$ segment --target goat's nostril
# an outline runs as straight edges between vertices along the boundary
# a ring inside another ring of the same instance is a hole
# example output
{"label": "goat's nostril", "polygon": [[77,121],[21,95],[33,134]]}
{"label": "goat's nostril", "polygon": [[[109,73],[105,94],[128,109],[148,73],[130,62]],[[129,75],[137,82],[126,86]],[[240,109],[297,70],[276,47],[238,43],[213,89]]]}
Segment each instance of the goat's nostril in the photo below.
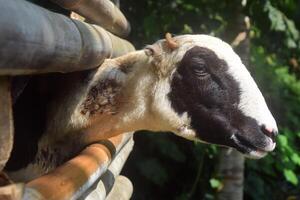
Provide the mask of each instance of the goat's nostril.
{"label": "goat's nostril", "polygon": [[276,137],[278,133],[277,130],[274,129],[265,125],[262,125],[261,129],[264,134],[271,138],[274,143],[275,141],[275,137]]}

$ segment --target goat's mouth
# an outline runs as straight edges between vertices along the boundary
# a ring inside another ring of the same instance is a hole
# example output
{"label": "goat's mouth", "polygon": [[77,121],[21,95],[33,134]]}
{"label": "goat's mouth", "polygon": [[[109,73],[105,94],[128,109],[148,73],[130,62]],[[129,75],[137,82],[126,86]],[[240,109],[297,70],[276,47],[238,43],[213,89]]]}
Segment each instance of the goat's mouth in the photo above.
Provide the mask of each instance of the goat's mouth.
{"label": "goat's mouth", "polygon": [[235,148],[246,156],[246,157],[254,159],[258,159],[262,158],[268,154],[268,152],[269,152],[273,151],[276,145],[276,143],[272,141],[272,139],[268,137],[266,139],[266,145],[265,143],[264,147],[259,147],[246,140],[246,139],[242,137],[238,134],[234,134],[231,136],[231,140],[233,143],[233,147]]}

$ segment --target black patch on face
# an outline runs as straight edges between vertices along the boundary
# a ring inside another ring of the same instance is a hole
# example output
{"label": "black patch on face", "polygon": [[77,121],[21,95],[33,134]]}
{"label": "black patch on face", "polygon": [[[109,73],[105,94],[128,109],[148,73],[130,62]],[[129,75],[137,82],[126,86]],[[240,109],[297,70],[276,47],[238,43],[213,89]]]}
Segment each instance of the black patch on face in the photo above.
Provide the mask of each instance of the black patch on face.
{"label": "black patch on face", "polygon": [[[239,150],[245,153],[256,148],[264,148],[266,144],[265,140],[259,139],[263,137],[260,128],[255,120],[242,114],[238,107],[240,92],[239,85],[227,71],[228,67],[225,61],[218,58],[214,52],[204,47],[195,46],[186,52],[177,69],[174,74],[171,84],[171,91],[169,97],[172,106],[175,111],[180,114],[187,112],[191,119],[191,126],[196,132],[199,139],[211,143],[235,147]],[[242,147],[235,144],[230,137],[234,134],[238,135],[238,139],[243,143]]]}

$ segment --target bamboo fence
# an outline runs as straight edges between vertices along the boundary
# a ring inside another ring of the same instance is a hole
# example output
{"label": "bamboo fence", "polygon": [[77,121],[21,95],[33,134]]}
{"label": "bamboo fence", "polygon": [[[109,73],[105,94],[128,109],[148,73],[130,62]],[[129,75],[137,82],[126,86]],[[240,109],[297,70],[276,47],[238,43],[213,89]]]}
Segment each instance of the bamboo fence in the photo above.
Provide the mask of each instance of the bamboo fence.
{"label": "bamboo fence", "polygon": [[[64,8],[74,12],[85,18],[85,22],[57,13],[23,0],[0,0],[0,106],[0,199],[17,199],[32,200],[51,199],[55,200],[74,199],[88,200],[103,199],[111,200],[116,199],[129,199],[133,190],[130,180],[125,177],[119,175],[124,164],[133,147],[132,133],[127,133],[90,145],[75,157],[49,173],[45,175],[26,183],[12,183],[2,170],[5,166],[10,156],[14,141],[13,104],[18,95],[13,96],[11,86],[12,78],[25,75],[36,76],[48,73],[67,73],[95,68],[100,66],[106,58],[116,57],[134,50],[133,44],[119,37],[126,37],[130,31],[130,24],[116,5],[108,0],[50,0]],[[23,86],[21,88],[17,93],[22,93]],[[23,85],[27,82],[25,78]]]}

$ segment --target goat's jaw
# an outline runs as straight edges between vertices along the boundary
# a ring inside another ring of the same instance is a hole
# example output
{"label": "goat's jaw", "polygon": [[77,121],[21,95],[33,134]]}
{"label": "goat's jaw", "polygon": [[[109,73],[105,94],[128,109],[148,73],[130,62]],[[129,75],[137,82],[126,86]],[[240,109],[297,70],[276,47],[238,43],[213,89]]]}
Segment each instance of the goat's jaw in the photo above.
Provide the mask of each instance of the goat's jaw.
{"label": "goat's jaw", "polygon": [[196,133],[186,125],[182,125],[182,126],[178,128],[178,130],[174,133],[177,135],[181,137],[185,138],[189,140],[198,141],[198,139],[196,139]]}

